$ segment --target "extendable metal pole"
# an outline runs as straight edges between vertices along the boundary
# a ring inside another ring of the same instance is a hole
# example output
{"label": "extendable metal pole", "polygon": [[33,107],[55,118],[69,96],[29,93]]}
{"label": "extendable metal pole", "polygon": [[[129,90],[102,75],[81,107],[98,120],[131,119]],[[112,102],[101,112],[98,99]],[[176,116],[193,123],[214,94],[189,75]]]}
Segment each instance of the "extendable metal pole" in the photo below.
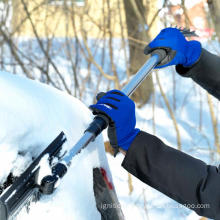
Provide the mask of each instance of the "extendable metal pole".
{"label": "extendable metal pole", "polygon": [[[45,194],[52,194],[57,185],[57,182],[64,176],[68,169],[71,164],[71,162],[75,155],[77,154],[84,148],[92,141],[94,141],[97,136],[108,126],[109,122],[109,118],[105,115],[99,114],[94,118],[92,122],[87,129],[84,134],[80,139],[67,153],[56,165],[52,167],[52,174],[44,177],[41,182],[41,192]],[[123,87],[122,92],[129,96],[130,96],[141,83],[149,74],[152,69],[163,59],[166,54],[163,50],[159,49],[156,53],[152,54],[151,58],[144,64],[125,87]]]}
{"label": "extendable metal pole", "polygon": [[[133,77],[127,85],[122,88],[122,92],[129,96],[132,94],[145,78],[149,75],[151,71],[160,61],[160,56],[157,54],[153,54],[150,59],[146,61],[146,62],[140,69]],[[71,161],[76,154],[77,154],[84,148],[92,141],[95,139],[95,138],[107,125],[104,126],[101,124],[96,125],[101,129],[97,132],[86,131],[82,137],[80,139],[72,148],[62,160],[68,167],[71,163]],[[104,120],[104,124],[106,123]]]}
{"label": "extendable metal pole", "polygon": [[160,58],[158,54],[154,54],[139,70],[133,77],[128,84],[123,87],[121,91],[127,95],[128,96],[132,95],[132,94],[141,83],[150,73],[153,68],[157,65],[160,60]]}

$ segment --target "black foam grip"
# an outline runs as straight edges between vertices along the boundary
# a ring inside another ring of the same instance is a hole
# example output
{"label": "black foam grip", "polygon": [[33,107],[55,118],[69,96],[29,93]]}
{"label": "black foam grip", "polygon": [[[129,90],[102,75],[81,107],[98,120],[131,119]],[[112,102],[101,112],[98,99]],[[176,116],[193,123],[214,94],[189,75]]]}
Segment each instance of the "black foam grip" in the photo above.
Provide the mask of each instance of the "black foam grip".
{"label": "black foam grip", "polygon": [[96,100],[98,101],[107,93],[103,92],[101,92],[96,95]]}

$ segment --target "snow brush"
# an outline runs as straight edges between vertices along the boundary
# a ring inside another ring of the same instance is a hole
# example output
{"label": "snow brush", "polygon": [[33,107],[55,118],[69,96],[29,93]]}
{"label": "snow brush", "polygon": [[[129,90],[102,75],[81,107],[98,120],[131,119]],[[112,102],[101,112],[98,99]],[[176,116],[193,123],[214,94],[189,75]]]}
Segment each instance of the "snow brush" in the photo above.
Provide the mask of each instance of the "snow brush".
{"label": "snow brush", "polygon": [[49,162],[51,165],[53,158],[60,158],[60,153],[62,146],[66,141],[65,133],[61,132],[56,138],[38,157],[34,159],[30,166],[17,178],[10,178],[11,187],[6,186],[1,188],[0,203],[0,220],[12,220],[16,219],[17,214],[19,214],[21,210],[25,207],[27,211],[31,202],[35,202],[39,200],[41,191],[38,183],[38,178],[40,170],[40,162],[43,157],[48,155]]}
{"label": "snow brush", "polygon": [[[77,154],[98,136],[109,124],[109,120],[107,116],[99,114],[95,117],[78,142],[64,155],[60,156],[62,146],[66,141],[65,133],[61,132],[57,137],[38,157],[34,159],[30,166],[20,176],[15,178],[10,174],[7,181],[0,189],[0,220],[14,220],[24,207],[28,211],[31,202],[35,202],[39,200],[41,195],[47,195],[52,194],[58,185],[59,180],[66,174],[73,158]],[[151,56],[135,75],[132,78],[128,84],[122,88],[122,92],[131,97],[131,95],[146,77],[150,74],[151,70],[167,56],[167,52],[163,49],[157,49],[152,52]],[[49,162],[51,169],[51,175],[47,175],[39,179],[39,175],[41,167],[40,162],[46,155],[49,160]],[[195,33],[185,28],[179,28],[183,35],[187,37],[197,36]],[[52,164],[55,157],[57,162]]]}

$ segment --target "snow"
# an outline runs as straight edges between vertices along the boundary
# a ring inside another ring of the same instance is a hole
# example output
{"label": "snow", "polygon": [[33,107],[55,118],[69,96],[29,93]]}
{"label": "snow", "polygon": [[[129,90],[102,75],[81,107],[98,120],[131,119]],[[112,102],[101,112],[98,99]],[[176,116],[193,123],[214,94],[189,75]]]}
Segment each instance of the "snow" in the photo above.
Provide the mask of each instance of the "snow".
{"label": "snow", "polygon": [[39,163],[39,167],[40,167],[38,176],[37,181],[37,182],[40,186],[42,180],[45,176],[52,175],[51,169],[49,163],[49,154],[47,154],[43,156]]}
{"label": "snow", "polygon": [[[63,150],[68,150],[77,142],[92,119],[92,114],[84,104],[75,98],[68,95],[56,89],[32,80],[5,72],[0,72],[0,102],[1,106],[0,111],[0,181],[4,182],[9,172],[13,172],[15,175],[19,175],[30,163],[32,157],[38,155],[62,130],[66,134],[67,140]],[[100,215],[97,210],[93,190],[93,180],[92,171],[93,167],[102,167],[106,169],[108,174],[111,178],[105,153],[102,136],[100,136],[72,160],[72,164],[68,172],[53,195],[42,197],[41,201],[31,206],[30,213],[22,212],[17,219],[63,219],[67,220],[80,219],[100,219]],[[44,165],[47,160],[43,160]]]}

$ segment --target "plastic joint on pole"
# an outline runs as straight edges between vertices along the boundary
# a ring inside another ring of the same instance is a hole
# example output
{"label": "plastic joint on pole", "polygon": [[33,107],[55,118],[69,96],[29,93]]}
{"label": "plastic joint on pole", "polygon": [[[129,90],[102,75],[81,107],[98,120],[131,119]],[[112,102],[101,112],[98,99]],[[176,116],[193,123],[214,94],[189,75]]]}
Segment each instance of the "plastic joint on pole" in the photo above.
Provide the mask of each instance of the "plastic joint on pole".
{"label": "plastic joint on pole", "polygon": [[67,167],[62,163],[57,163],[52,169],[52,175],[48,175],[43,178],[41,182],[40,189],[40,190],[42,194],[46,194],[48,195],[53,193],[55,188],[56,188],[56,184],[58,180],[64,176],[67,171]]}
{"label": "plastic joint on pole", "polygon": [[108,117],[102,114],[98,114],[100,115],[97,115],[89,126],[85,131],[85,132],[89,132],[93,134],[94,134],[94,138],[100,134],[108,125],[109,124],[109,120]]}

